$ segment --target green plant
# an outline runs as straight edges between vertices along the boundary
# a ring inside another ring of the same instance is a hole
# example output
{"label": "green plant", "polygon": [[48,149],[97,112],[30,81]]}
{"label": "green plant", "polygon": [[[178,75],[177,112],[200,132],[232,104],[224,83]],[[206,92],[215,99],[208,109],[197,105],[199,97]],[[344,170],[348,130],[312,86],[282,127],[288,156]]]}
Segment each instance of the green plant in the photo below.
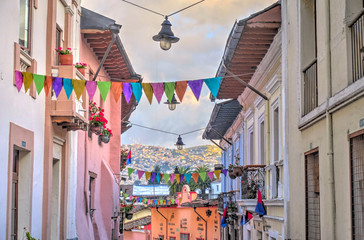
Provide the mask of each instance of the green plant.
{"label": "green plant", "polygon": [[58,54],[59,55],[63,55],[72,54],[71,49],[72,48],[68,48],[65,50],[63,50],[62,47],[58,47],[56,50]]}
{"label": "green plant", "polygon": [[101,137],[101,135],[105,136],[109,136],[109,137],[113,135],[112,132],[112,130],[108,128],[105,128],[105,126],[100,134]]}
{"label": "green plant", "polygon": [[106,123],[107,125],[108,121],[104,116],[104,109],[102,109],[99,107],[97,107],[96,102],[91,102],[90,100],[89,106],[89,110],[91,114],[91,115],[89,119],[89,123],[90,125],[99,126],[103,126],[103,128],[106,128]]}
{"label": "green plant", "polygon": [[123,199],[120,203],[120,211],[126,213],[127,213],[133,209],[134,208],[135,208],[134,204],[136,200],[134,199],[133,198],[130,204],[129,204],[124,200]]}
{"label": "green plant", "polygon": [[232,171],[234,166],[235,165],[229,164],[228,169],[230,171]]}
{"label": "green plant", "polygon": [[76,63],[74,66],[78,69],[86,69],[87,67],[86,68],[87,64],[85,63]]}

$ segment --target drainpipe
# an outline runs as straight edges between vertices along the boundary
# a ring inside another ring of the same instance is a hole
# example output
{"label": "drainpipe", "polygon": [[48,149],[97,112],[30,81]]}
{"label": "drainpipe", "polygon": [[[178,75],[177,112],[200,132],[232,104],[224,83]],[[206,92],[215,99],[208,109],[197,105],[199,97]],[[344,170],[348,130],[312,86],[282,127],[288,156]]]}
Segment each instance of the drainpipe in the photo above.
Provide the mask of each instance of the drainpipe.
{"label": "drainpipe", "polygon": [[207,222],[196,210],[196,206],[194,206],[194,211],[205,223],[205,239],[207,240]]}
{"label": "drainpipe", "polygon": [[168,239],[168,220],[158,209],[160,208],[156,207],[156,211],[166,220],[166,239]]}
{"label": "drainpipe", "polygon": [[325,25],[326,32],[325,33],[325,45],[327,46],[325,52],[326,64],[327,86],[327,97],[326,104],[327,102],[326,113],[327,139],[328,145],[328,153],[327,151],[328,160],[329,174],[328,179],[329,183],[331,208],[330,213],[332,214],[331,219],[331,234],[330,239],[336,239],[336,211],[335,188],[335,179],[334,164],[333,141],[333,134],[332,115],[329,111],[329,100],[332,95],[331,68],[331,40],[330,33],[331,35],[330,16],[330,0],[324,0],[324,9],[326,9],[325,20],[326,24]]}
{"label": "drainpipe", "polygon": [[88,209],[88,204],[91,204],[88,201],[87,185],[87,183],[88,177],[87,177],[88,159],[87,138],[87,132],[85,132],[85,137],[84,148],[85,152],[84,163],[84,194],[86,205],[86,210],[85,208],[86,215],[87,215],[89,208]]}

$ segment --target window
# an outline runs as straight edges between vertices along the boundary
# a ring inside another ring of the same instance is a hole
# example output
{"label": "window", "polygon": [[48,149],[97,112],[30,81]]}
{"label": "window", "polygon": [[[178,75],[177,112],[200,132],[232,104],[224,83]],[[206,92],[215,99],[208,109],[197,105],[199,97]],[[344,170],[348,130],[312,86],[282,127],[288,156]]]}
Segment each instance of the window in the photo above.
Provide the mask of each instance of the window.
{"label": "window", "polygon": [[350,144],[351,178],[351,193],[352,215],[352,240],[360,239],[364,239],[364,192],[364,133],[358,136],[350,139]]}
{"label": "window", "polygon": [[176,237],[169,237],[169,240],[176,240]]}
{"label": "window", "polygon": [[364,77],[364,42],[363,38],[364,24],[364,12],[350,25],[351,31],[351,40],[352,62],[352,78],[353,82],[357,81],[358,80],[363,77]]}
{"label": "window", "polygon": [[305,172],[306,178],[305,176],[306,213],[306,239],[313,240],[317,239],[321,239],[320,232],[320,196],[319,173],[319,155],[318,150],[314,152],[309,154],[305,156]]}
{"label": "window", "polygon": [[302,86],[303,90],[303,106],[302,117],[308,113],[318,106],[318,100],[317,77],[317,43],[316,4],[316,0],[307,0],[305,1],[301,1],[301,32],[302,40],[301,38],[302,60],[303,82]]}
{"label": "window", "polygon": [[272,128],[273,134],[273,155],[273,160],[274,162],[278,162],[279,160],[279,109],[280,108],[276,107],[273,112],[273,121],[272,125],[273,129]]}
{"label": "window", "polygon": [[94,207],[95,188],[95,180],[97,176],[95,173],[89,172],[90,177],[89,180],[89,208],[90,216],[91,220],[93,218],[93,214],[96,209]]}
{"label": "window", "polygon": [[248,165],[254,164],[254,135],[253,128],[252,126],[249,130],[248,137],[248,148],[249,146],[248,153]]}
{"label": "window", "polygon": [[15,239],[14,240],[18,239],[17,234],[18,236],[18,186],[19,166],[19,152],[18,150],[14,150],[13,159],[12,180],[12,188],[11,209],[11,239]]}
{"label": "window", "polygon": [[32,17],[31,4],[31,0],[20,0],[19,3],[20,3],[19,22],[19,43],[25,51],[29,54],[30,54],[31,44],[31,21]]}
{"label": "window", "polygon": [[180,240],[189,240],[190,238],[189,237],[189,233],[180,233]]}
{"label": "window", "polygon": [[158,240],[164,240],[164,235],[159,235],[158,238]]}
{"label": "window", "polygon": [[[62,30],[58,25],[57,23],[56,30],[56,47],[57,49],[62,46]],[[55,56],[55,65],[59,65],[59,56],[57,53]]]}

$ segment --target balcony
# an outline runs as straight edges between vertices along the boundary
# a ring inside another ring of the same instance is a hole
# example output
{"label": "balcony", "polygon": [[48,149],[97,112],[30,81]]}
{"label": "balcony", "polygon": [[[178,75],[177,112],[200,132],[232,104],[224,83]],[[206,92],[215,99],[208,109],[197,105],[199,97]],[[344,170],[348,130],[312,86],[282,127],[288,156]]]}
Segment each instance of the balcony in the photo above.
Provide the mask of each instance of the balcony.
{"label": "balcony", "polygon": [[228,203],[228,212],[235,212],[235,214],[238,210],[236,201],[235,197],[235,193],[240,191],[238,190],[232,190],[234,191],[227,192],[223,192],[219,194],[217,198],[218,200],[218,211],[221,213],[223,213],[227,203]]}
{"label": "balcony", "polygon": [[364,11],[361,12],[361,13],[354,21],[350,26],[351,30],[351,38],[352,60],[352,72],[353,82],[357,81],[358,80],[364,76],[364,43],[363,39],[364,23]]}
{"label": "balcony", "polygon": [[263,200],[264,199],[266,198],[265,183],[265,165],[247,165],[243,167],[241,179],[242,199],[256,199],[257,195],[258,189],[260,189],[262,196]]}
{"label": "balcony", "polygon": [[[88,121],[85,116],[86,112],[83,105],[82,100],[77,100],[73,93],[68,100],[64,91],[61,92],[56,100],[54,95],[52,98],[51,107],[51,114],[52,122],[57,124],[57,125],[67,129],[67,131],[73,130],[82,130],[86,131],[87,127]],[[53,69],[54,73],[60,77],[64,77],[76,79],[76,69],[72,66],[58,66]]]}
{"label": "balcony", "polygon": [[303,71],[303,113],[302,111],[303,116],[310,112],[318,106],[318,98],[317,77],[317,61],[316,59],[310,63]]}

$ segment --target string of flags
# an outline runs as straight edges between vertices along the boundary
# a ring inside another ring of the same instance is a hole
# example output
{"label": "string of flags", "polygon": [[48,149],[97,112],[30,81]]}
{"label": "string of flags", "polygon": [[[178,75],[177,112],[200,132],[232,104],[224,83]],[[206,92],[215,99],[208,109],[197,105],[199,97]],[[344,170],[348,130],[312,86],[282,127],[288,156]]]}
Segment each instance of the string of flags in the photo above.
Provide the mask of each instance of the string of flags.
{"label": "string of flags", "polygon": [[198,102],[202,88],[204,82],[207,87],[208,87],[212,95],[216,98],[221,81],[221,77],[209,78],[205,79],[155,83],[123,82],[97,81],[91,81],[74,79],[48,76],[25,72],[15,71],[15,84],[19,93],[23,85],[26,93],[34,81],[38,96],[44,88],[46,96],[52,87],[57,98],[63,88],[68,99],[74,91],[78,100],[80,98],[86,89],[89,99],[92,100],[97,88],[99,91],[104,102],[111,91],[116,102],[118,102],[121,95],[124,95],[126,102],[129,103],[133,94],[138,104],[144,91],[144,93],[150,104],[152,104],[153,94],[159,104],[160,104],[164,92],[167,97],[169,102],[171,102],[175,92],[182,103],[186,91],[189,86]]}
{"label": "string of flags", "polygon": [[214,176],[218,179],[220,179],[221,173],[226,177],[227,175],[228,169],[217,170],[209,172],[190,173],[182,174],[176,174],[178,173],[171,174],[156,172],[152,172],[139,170],[133,169],[135,168],[129,168],[127,169],[129,178],[131,174],[136,170],[139,180],[144,176],[148,182],[149,180],[153,182],[156,179],[158,183],[163,178],[167,184],[168,180],[172,183],[173,183],[175,179],[178,183],[182,183],[184,179],[188,183],[190,182],[191,178],[197,183],[199,176],[204,182],[207,176],[209,177],[211,181],[213,180]]}
{"label": "string of flags", "polygon": [[140,197],[132,196],[127,194],[123,194],[124,198],[130,200],[128,201],[132,201],[133,199],[138,203],[142,203],[150,205],[162,205],[164,206],[175,205],[178,203],[178,199],[173,199],[173,198],[169,200],[155,199],[151,199]]}

